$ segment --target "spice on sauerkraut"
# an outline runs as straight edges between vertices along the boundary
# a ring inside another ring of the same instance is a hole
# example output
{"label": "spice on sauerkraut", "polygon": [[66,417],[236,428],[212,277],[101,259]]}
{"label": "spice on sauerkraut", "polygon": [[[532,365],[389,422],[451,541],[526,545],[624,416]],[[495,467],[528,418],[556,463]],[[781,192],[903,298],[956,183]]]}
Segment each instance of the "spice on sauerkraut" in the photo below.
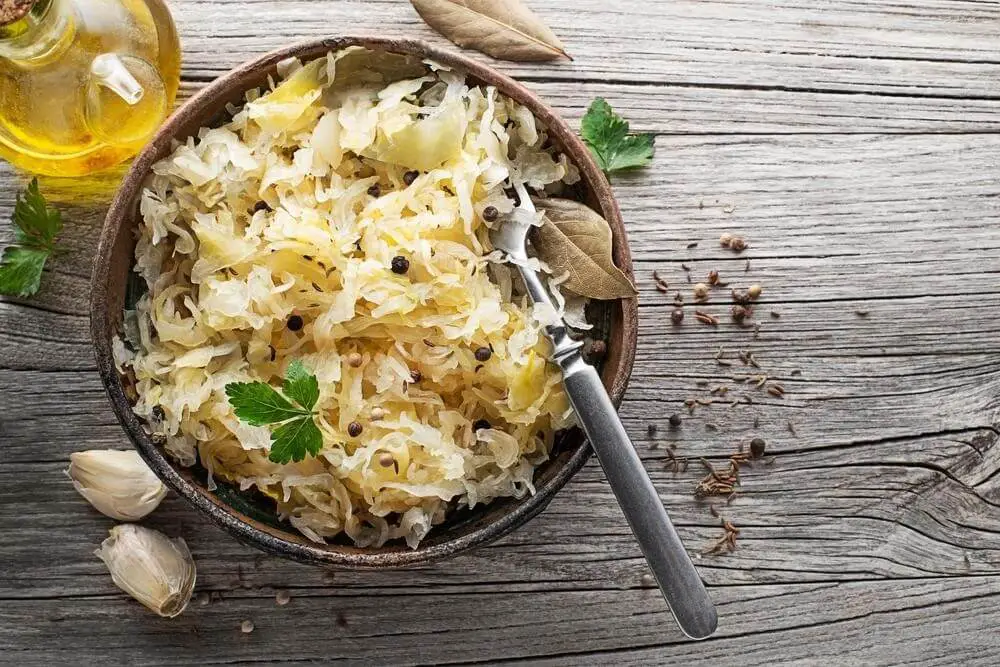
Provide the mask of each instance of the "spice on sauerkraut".
{"label": "spice on sauerkraut", "polygon": [[[534,307],[514,289],[511,274],[489,246],[488,227],[516,209],[539,220],[531,195],[558,195],[579,178],[576,168],[552,147],[530,111],[490,87],[467,84],[464,76],[432,62],[352,48],[306,63],[287,61],[279,68],[284,78],[268,91],[252,90],[223,126],[202,129],[154,166],[141,198],[142,226],[136,249],[136,271],[145,279],[149,292],[136,304],[138,349],[117,346],[119,364],[134,372],[139,397],[134,408],[163,439],[166,452],[184,466],[200,461],[212,478],[259,490],[276,501],[278,512],[307,537],[320,542],[343,533],[362,547],[402,538],[413,548],[452,509],[533,493],[533,469],[548,457],[555,433],[572,420],[558,368],[547,361],[548,344],[540,329],[565,313]],[[260,382],[277,387],[294,360],[318,380],[319,395],[312,412],[323,441],[317,454],[283,464],[270,459],[271,431],[238,419],[225,393],[228,384]],[[556,296],[577,326],[586,327],[579,298]],[[560,276],[549,279],[558,294]]]}

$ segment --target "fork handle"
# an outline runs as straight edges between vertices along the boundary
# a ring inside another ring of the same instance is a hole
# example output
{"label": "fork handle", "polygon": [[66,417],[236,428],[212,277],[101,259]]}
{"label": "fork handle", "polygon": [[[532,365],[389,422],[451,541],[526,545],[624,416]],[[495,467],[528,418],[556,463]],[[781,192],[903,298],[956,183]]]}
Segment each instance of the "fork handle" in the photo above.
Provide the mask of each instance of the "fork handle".
{"label": "fork handle", "polygon": [[[560,323],[545,328],[553,344],[553,360],[562,368],[566,392],[579,421],[601,464],[610,485],[637,540],[664,597],[683,633],[696,640],[711,636],[717,626],[716,610],[647,473],[595,369],[583,360],[580,353],[581,343],[570,338],[564,324]],[[529,296],[536,302],[554,306],[551,296],[536,272],[518,265]]]}
{"label": "fork handle", "polygon": [[649,477],[606,392],[597,371],[583,360],[578,351],[558,361],[563,370],[566,392],[581,425],[598,457],[610,485],[634,534],[665,599],[681,630],[691,638],[702,639],[711,635],[717,627],[716,610]]}

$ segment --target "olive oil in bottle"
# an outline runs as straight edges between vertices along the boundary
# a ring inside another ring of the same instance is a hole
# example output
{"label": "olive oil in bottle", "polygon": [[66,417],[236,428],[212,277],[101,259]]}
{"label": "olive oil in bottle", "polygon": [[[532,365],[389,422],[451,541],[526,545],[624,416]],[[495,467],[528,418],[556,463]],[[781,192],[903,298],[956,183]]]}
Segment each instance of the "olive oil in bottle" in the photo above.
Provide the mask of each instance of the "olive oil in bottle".
{"label": "olive oil in bottle", "polygon": [[145,144],[172,107],[179,81],[180,49],[175,26],[162,0],[0,0],[0,157],[27,171],[59,176],[78,176],[109,167],[134,155]]}

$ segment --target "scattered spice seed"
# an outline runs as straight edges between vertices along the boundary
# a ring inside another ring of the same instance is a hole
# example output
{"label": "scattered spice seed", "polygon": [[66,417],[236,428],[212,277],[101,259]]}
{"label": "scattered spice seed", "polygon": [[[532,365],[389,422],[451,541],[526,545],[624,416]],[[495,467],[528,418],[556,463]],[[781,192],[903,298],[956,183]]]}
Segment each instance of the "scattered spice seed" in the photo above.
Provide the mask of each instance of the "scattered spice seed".
{"label": "scattered spice seed", "polygon": [[357,368],[361,366],[363,362],[363,358],[361,354],[357,352],[352,352],[347,355],[347,362],[350,367]]}
{"label": "scattered spice seed", "polygon": [[748,247],[747,242],[742,237],[736,236],[731,241],[729,246],[733,251],[738,253],[741,252]]}
{"label": "scattered spice seed", "polygon": [[656,285],[656,289],[664,293],[667,293],[669,289],[669,285],[667,281],[662,278],[659,274],[655,269],[652,274]]}
{"label": "scattered spice seed", "polygon": [[720,237],[719,241],[721,246],[728,248],[730,245],[733,239],[732,235],[727,233],[723,233]]}
{"label": "scattered spice seed", "polygon": [[396,256],[391,259],[391,268],[392,272],[401,275],[407,273],[410,266],[410,262],[406,257],[399,255]]}
{"label": "scattered spice seed", "polygon": [[379,454],[378,463],[383,467],[392,467],[399,466],[392,454],[388,452],[383,452]]}
{"label": "scattered spice seed", "polygon": [[376,183],[372,185],[367,189],[367,194],[372,197],[376,198],[380,197],[381,193],[380,184]]}
{"label": "scattered spice seed", "polygon": [[709,287],[704,283],[696,283],[693,288],[693,294],[696,301],[703,301],[707,299],[709,294]]}
{"label": "scattered spice seed", "polygon": [[717,424],[709,422],[705,422],[705,428],[708,430],[714,431],[718,431],[719,428]]}
{"label": "scattered spice seed", "polygon": [[682,419],[679,414],[674,413],[669,418],[669,423],[672,428],[676,428],[680,427],[682,423]]}
{"label": "scattered spice seed", "polygon": [[647,434],[650,439],[656,436],[658,428],[656,424],[651,423],[647,425]]}
{"label": "scattered spice seed", "polygon": [[675,308],[671,313],[671,322],[675,325],[679,325],[683,322],[684,316],[684,311],[680,308]]}
{"label": "scattered spice seed", "polygon": [[768,375],[761,375],[755,376],[756,381],[755,385],[758,389],[765,384],[768,379]]}
{"label": "scattered spice seed", "polygon": [[755,300],[761,295],[762,291],[762,287],[758,284],[754,284],[748,288],[747,293],[750,299]]}
{"label": "scattered spice seed", "polygon": [[254,213],[262,211],[270,212],[272,210],[268,204],[262,200],[256,202],[252,210]]}
{"label": "scattered spice seed", "polygon": [[793,376],[800,376],[803,374],[802,373],[801,369],[793,369],[790,374]]}
{"label": "scattered spice seed", "polygon": [[750,261],[751,260],[747,259],[745,264],[744,271],[745,273],[749,272],[750,268]]}
{"label": "scattered spice seed", "polygon": [[747,381],[752,378],[749,377],[751,376],[741,375],[732,375],[731,378],[733,381],[742,383]]}
{"label": "scattered spice seed", "polygon": [[779,319],[781,316],[780,312],[772,310],[771,312],[770,310],[770,316],[775,319]]}
{"label": "scattered spice seed", "polygon": [[410,170],[405,172],[403,176],[403,182],[408,186],[412,184],[420,175],[419,171],[414,170]]}
{"label": "scattered spice seed", "polygon": [[499,217],[500,213],[496,207],[491,205],[484,208],[482,214],[483,219],[488,222],[492,222],[496,221]]}
{"label": "scattered spice seed", "polygon": [[[593,359],[599,359],[604,357],[607,350],[606,343],[602,340],[594,340],[589,347],[588,356]],[[480,361],[485,361],[485,359],[480,359]],[[477,354],[477,360],[478,358],[478,352]]]}
{"label": "scattered spice seed", "polygon": [[866,317],[869,315],[869,311],[865,310],[857,310],[856,309],[855,314],[860,317]]}
{"label": "scattered spice seed", "polygon": [[692,249],[697,247],[698,246],[698,242],[692,242],[687,244],[687,249]]}
{"label": "scattered spice seed", "polygon": [[749,352],[747,357],[750,365],[756,368],[761,368],[759,364],[755,358],[753,352]]}
{"label": "scattered spice seed", "polygon": [[705,387],[709,385],[709,381],[704,379],[700,379],[702,380],[697,380],[695,384],[700,387]]}
{"label": "scattered spice seed", "polygon": [[304,325],[304,320],[300,315],[294,314],[289,317],[286,323],[287,328],[291,331],[296,332],[302,329]]}
{"label": "scattered spice seed", "polygon": [[725,205],[722,209],[724,213],[730,214],[734,212],[735,208],[735,206],[731,204]]}
{"label": "scattered spice seed", "polygon": [[370,418],[374,421],[378,421],[382,419],[386,416],[387,412],[386,410],[380,407],[374,407],[370,412]]}
{"label": "scattered spice seed", "polygon": [[718,271],[713,269],[707,275],[707,282],[711,285],[718,285],[720,277]]}
{"label": "scattered spice seed", "polygon": [[784,398],[784,391],[777,385],[768,386],[767,393],[778,398]]}
{"label": "scattered spice seed", "polygon": [[413,370],[410,374],[410,378],[412,383],[419,383],[422,379],[422,373],[418,370]]}
{"label": "scattered spice seed", "polygon": [[709,393],[715,395],[723,395],[729,391],[729,388],[723,385],[719,385],[711,389]]}
{"label": "scattered spice seed", "polygon": [[738,323],[743,323],[745,319],[751,312],[745,307],[741,305],[733,305],[730,310],[730,314],[733,320]]}
{"label": "scattered spice seed", "polygon": [[747,403],[748,404],[753,404],[754,402],[752,398],[748,394],[744,394],[742,397],[743,402]]}
{"label": "scattered spice seed", "polygon": [[795,428],[792,422],[790,420],[785,423],[787,424],[786,425],[787,429],[792,435],[797,437],[797,433]]}
{"label": "scattered spice seed", "polygon": [[254,632],[255,627],[254,623],[250,620],[244,620],[241,624],[240,628],[242,633],[247,634]]}
{"label": "scattered spice seed", "polygon": [[286,590],[280,590],[276,593],[275,598],[276,604],[279,606],[283,606],[287,605],[290,601],[290,593]]}
{"label": "scattered spice seed", "polygon": [[764,455],[766,448],[766,443],[764,439],[758,437],[752,439],[750,443],[750,453],[753,458],[760,458]]}
{"label": "scattered spice seed", "polygon": [[485,419],[481,418],[473,421],[473,430],[478,431],[484,429],[490,429],[491,425],[489,421]]}
{"label": "scattered spice seed", "polygon": [[352,421],[348,426],[348,434],[352,437],[357,437],[362,434],[363,429],[362,425],[356,421]]}
{"label": "scattered spice seed", "polygon": [[[480,362],[485,362],[489,360],[492,356],[492,352],[489,347],[481,346],[475,351],[474,355],[476,360]],[[593,354],[593,347],[590,353]],[[600,342],[604,341],[597,341]]]}
{"label": "scattered spice seed", "polygon": [[714,326],[718,326],[719,322],[718,318],[702,311],[696,309],[695,316],[698,321],[702,323],[707,324]]}

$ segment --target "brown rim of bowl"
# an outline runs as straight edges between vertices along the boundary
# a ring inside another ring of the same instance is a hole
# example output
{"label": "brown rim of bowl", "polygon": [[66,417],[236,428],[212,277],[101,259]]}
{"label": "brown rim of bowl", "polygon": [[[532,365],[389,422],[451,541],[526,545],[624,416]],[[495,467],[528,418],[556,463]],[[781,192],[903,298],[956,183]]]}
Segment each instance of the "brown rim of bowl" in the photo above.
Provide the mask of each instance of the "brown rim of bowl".
{"label": "brown rim of bowl", "polygon": [[[117,331],[108,306],[120,300],[112,297],[111,257],[120,233],[131,233],[136,200],[151,166],[168,153],[172,138],[185,130],[192,117],[202,118],[202,125],[223,108],[220,100],[230,99],[238,84],[292,56],[306,60],[351,46],[428,58],[461,70],[530,108],[581,172],[582,178],[612,228],[614,262],[632,277],[631,259],[622,218],[608,181],[574,131],[531,91],[510,77],[468,57],[415,40],[350,36],[307,41],[273,51],[234,69],[212,82],[177,109],[133,162],[111,204],[100,237],[91,284],[91,330],[99,373],[119,422],[147,464],[171,488],[239,540],[275,554],[306,563],[349,569],[378,569],[416,565],[447,558],[492,541],[512,531],[543,510],[557,491],[585,464],[593,450],[584,438],[556,472],[503,516],[458,537],[415,550],[377,552],[335,544],[321,545],[260,523],[234,509],[181,475],[143,428],[126,395],[112,356],[112,337]],[[616,407],[625,392],[634,360],[637,335],[637,300],[621,300],[620,320],[610,333],[617,338],[611,343],[602,378]],[[240,94],[250,86],[237,87]]]}

